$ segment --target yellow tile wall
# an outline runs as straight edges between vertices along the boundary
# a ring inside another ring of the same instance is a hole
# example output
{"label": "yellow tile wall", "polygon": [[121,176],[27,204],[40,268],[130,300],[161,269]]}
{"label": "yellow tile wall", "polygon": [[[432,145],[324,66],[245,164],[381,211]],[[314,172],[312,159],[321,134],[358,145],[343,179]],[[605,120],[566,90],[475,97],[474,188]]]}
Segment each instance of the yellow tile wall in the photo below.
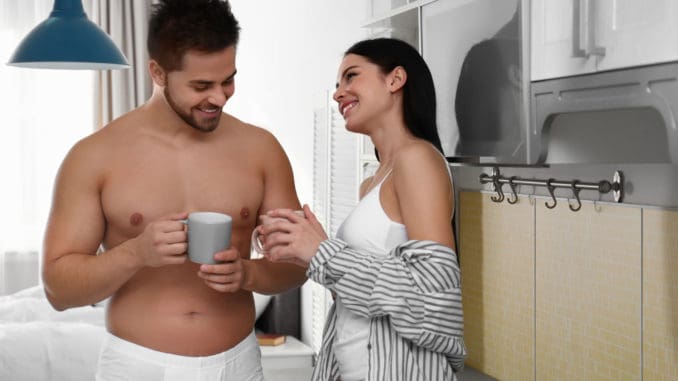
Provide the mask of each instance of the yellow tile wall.
{"label": "yellow tile wall", "polygon": [[534,219],[533,208],[526,198],[520,198],[518,204],[510,205],[505,202],[499,204],[491,201],[489,195],[476,192],[459,192],[459,237],[463,300],[465,319],[465,340],[468,351],[468,365],[501,380],[534,380],[534,258],[533,235]]}
{"label": "yellow tile wall", "polygon": [[643,213],[643,362],[643,381],[667,380],[678,381],[678,212],[665,211],[646,209]]}
{"label": "yellow tile wall", "polygon": [[559,201],[555,209],[546,209],[543,199],[536,202],[536,374],[538,380],[639,380],[641,375],[641,217],[639,208],[584,203],[579,212],[570,211],[565,201]]}

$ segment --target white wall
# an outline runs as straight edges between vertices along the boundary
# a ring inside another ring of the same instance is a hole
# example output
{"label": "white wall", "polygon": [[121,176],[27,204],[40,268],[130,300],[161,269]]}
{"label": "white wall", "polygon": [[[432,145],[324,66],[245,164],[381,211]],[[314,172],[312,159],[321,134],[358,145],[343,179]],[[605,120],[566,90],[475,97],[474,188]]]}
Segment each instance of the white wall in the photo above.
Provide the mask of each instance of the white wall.
{"label": "white wall", "polygon": [[[366,32],[360,26],[367,18],[368,0],[231,0],[232,8],[241,25],[241,37],[236,58],[237,70],[235,95],[226,106],[226,111],[245,121],[267,129],[277,137],[290,158],[300,201],[312,205],[313,195],[313,107],[323,100],[324,92],[334,88],[337,70],[344,51],[353,43],[366,37]],[[302,340],[310,345],[311,317],[311,300],[309,286],[302,289]]]}
{"label": "white wall", "polygon": [[344,51],[352,44],[367,35],[360,25],[366,18],[367,0],[231,0],[232,8],[241,25],[241,37],[236,58],[237,70],[235,95],[226,106],[226,111],[245,121],[267,129],[278,138],[291,160],[300,201],[312,204],[313,136],[313,107],[324,90],[333,89],[336,81],[336,72]]}

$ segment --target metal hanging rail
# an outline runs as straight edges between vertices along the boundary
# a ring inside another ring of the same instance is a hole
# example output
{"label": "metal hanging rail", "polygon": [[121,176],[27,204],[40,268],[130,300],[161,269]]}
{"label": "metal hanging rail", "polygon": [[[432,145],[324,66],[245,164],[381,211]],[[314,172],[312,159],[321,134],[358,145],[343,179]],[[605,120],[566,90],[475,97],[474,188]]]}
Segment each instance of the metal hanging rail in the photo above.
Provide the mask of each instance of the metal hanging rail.
{"label": "metal hanging rail", "polygon": [[[499,170],[496,166],[492,171],[492,175],[488,175],[484,173],[479,176],[479,180],[481,184],[493,183],[494,190],[498,194],[491,197],[492,201],[497,202],[502,202],[505,198],[509,204],[515,204],[518,199],[516,188],[519,185],[539,186],[546,187],[552,199],[550,204],[547,200],[545,204],[547,208],[555,208],[557,201],[554,193],[556,188],[567,188],[571,190],[573,195],[577,202],[577,206],[568,205],[572,211],[578,211],[581,207],[581,201],[578,194],[582,190],[595,190],[601,193],[608,193],[612,190],[615,202],[622,202],[623,198],[623,184],[624,180],[622,171],[615,171],[612,182],[606,180],[602,180],[598,182],[582,182],[578,180],[565,181],[557,180],[552,178],[544,180],[536,179],[526,179],[515,176],[507,177],[501,175]],[[511,194],[507,197],[502,188],[504,184],[508,184],[511,190]]]}

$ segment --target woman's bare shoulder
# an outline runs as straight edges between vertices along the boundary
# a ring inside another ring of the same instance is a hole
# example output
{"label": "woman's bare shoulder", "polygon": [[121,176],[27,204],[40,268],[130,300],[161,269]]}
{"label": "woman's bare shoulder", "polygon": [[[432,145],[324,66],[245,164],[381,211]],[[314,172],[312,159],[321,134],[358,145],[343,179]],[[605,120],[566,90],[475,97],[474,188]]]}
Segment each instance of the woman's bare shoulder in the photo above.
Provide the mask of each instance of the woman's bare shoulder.
{"label": "woman's bare shoulder", "polygon": [[400,172],[413,173],[415,174],[421,171],[431,171],[434,173],[448,174],[447,162],[442,154],[431,144],[422,140],[416,140],[402,147],[395,156],[394,169]]}

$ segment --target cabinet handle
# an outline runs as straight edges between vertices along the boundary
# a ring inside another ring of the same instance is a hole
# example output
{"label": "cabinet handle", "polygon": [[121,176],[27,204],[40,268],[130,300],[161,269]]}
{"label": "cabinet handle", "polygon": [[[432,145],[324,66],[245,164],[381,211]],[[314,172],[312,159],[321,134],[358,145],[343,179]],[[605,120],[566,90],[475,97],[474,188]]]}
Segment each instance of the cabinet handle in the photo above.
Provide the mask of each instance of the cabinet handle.
{"label": "cabinet handle", "polygon": [[[606,51],[605,47],[596,45],[595,30],[595,14],[596,10],[594,2],[590,0],[573,0],[573,13],[572,18],[573,22],[572,35],[572,57],[587,58],[592,55],[605,56]],[[582,49],[582,41],[584,40],[586,48]]]}
{"label": "cabinet handle", "polygon": [[573,4],[572,25],[572,57],[579,57],[583,58],[587,57],[585,50],[581,48],[581,38],[582,34],[583,23],[581,22],[583,17],[582,0],[572,0]]}
{"label": "cabinet handle", "polygon": [[586,52],[587,56],[594,55],[601,56],[601,57],[605,56],[606,51],[605,47],[596,45],[595,27],[596,27],[595,21],[596,19],[596,9],[595,2],[590,0],[586,0],[587,16],[587,47]]}

